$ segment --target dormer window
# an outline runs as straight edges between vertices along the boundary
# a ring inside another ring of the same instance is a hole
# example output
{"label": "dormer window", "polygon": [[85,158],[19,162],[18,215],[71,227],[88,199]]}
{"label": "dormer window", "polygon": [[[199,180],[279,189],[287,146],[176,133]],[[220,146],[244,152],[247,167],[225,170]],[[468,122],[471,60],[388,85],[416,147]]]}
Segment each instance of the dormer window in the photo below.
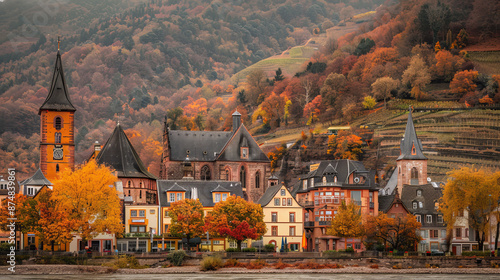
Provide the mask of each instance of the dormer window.
{"label": "dormer window", "polygon": [[303,189],[306,190],[307,188],[307,180],[303,180]]}
{"label": "dormer window", "polygon": [[412,155],[416,155],[416,150],[415,145],[413,142],[411,153]]}
{"label": "dormer window", "polygon": [[248,156],[249,152],[248,147],[241,147],[240,149],[241,155],[241,159],[248,159]]}
{"label": "dormer window", "polygon": [[414,202],[412,203],[413,209],[417,209],[418,205],[417,202]]}
{"label": "dormer window", "polygon": [[423,202],[419,202],[419,208],[423,208]]}
{"label": "dormer window", "polygon": [[314,178],[311,178],[310,181],[311,188],[315,187],[314,186]]}
{"label": "dormer window", "polygon": [[338,182],[337,181],[337,176],[334,176],[334,183]]}
{"label": "dormer window", "polygon": [[326,184],[327,182],[326,176],[323,176],[322,180],[323,184]]}
{"label": "dormer window", "polygon": [[417,190],[417,196],[422,196],[422,190]]}
{"label": "dormer window", "polygon": [[214,192],[213,195],[213,199],[214,203],[217,203],[221,201],[226,201],[228,196],[229,196],[229,193],[225,192]]}

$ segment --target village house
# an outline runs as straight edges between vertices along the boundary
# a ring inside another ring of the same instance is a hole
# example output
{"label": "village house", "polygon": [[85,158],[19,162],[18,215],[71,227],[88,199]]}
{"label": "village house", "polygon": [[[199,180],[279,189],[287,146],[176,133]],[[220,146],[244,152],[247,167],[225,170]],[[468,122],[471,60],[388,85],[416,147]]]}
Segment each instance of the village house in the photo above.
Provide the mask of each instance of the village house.
{"label": "village house", "polygon": [[[268,189],[258,203],[262,206],[264,214],[264,221],[268,230],[263,237],[263,245],[272,244],[281,250],[279,251],[303,251],[303,208],[296,200],[285,186],[280,184],[276,184],[268,188]],[[285,248],[282,247],[282,239],[286,240]]]}
{"label": "village house", "polygon": [[342,238],[335,236],[328,235],[327,230],[336,214],[343,200],[348,204],[352,202],[360,206],[361,216],[378,215],[378,186],[375,182],[375,172],[371,170],[367,170],[361,162],[344,159],[342,160],[322,161],[321,163],[310,166],[310,172],[306,175],[302,177],[292,191],[300,205],[304,206],[304,229],[306,233],[307,245],[307,251],[315,251],[336,250],[348,248],[352,248],[357,251],[363,250],[364,246],[359,238]]}

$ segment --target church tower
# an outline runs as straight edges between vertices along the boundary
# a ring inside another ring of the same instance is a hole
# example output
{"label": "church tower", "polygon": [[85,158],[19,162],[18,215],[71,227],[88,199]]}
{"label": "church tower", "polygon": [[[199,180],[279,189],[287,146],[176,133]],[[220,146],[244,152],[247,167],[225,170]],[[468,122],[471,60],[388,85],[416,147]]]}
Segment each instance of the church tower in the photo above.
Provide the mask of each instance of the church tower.
{"label": "church tower", "polygon": [[421,142],[417,137],[412,117],[412,109],[410,106],[408,118],[404,135],[400,145],[401,153],[397,160],[398,175],[397,186],[398,192],[402,194],[402,189],[403,185],[422,185],[427,183],[427,159],[423,154],[422,150],[423,150]]}
{"label": "church tower", "polygon": [[58,173],[67,168],[74,169],[74,114],[76,110],[70,100],[67,86],[65,80],[60,53],[58,48],[52,80],[48,96],[40,108],[38,113],[41,117],[41,131],[40,154],[40,168],[48,180],[53,182],[57,177]]}

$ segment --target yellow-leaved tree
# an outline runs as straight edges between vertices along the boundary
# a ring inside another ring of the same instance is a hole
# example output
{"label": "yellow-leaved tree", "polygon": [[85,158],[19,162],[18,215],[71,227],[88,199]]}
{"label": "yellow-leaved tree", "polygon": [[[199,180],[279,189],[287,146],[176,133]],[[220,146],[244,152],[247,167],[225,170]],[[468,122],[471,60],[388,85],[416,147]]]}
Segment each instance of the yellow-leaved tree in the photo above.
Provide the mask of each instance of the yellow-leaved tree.
{"label": "yellow-leaved tree", "polygon": [[390,218],[387,214],[380,212],[377,216],[368,216],[364,227],[366,231],[367,239],[373,241],[382,243],[384,245],[384,249],[388,248],[395,250],[411,251],[415,250],[416,246],[422,239],[418,232],[421,227],[421,223],[418,223],[414,215],[410,214],[403,216],[398,216],[394,218]]}
{"label": "yellow-leaved tree", "polygon": [[[362,218],[360,212],[360,207],[352,202],[348,204],[343,200],[339,208],[337,213],[333,219],[331,225],[327,230],[327,234],[339,237],[346,238],[350,237],[353,238],[358,238],[364,236],[364,228],[362,224]],[[347,242],[344,242],[346,247],[347,249]]]}
{"label": "yellow-leaved tree", "polygon": [[98,165],[93,159],[86,164],[81,166],[74,171],[69,170],[65,170],[54,183],[53,197],[58,203],[68,214],[67,218],[72,225],[73,232],[77,233],[85,240],[91,239],[100,233],[106,233],[122,234],[123,228],[120,217],[120,204],[117,192],[113,185],[118,179],[113,175],[111,170],[103,165]]}
{"label": "yellow-leaved tree", "polygon": [[449,178],[443,190],[443,195],[440,201],[439,208],[447,225],[448,232],[453,230],[455,223],[459,217],[466,217],[469,227],[473,228],[479,245],[479,250],[482,250],[484,242],[488,233],[490,225],[490,220],[493,215],[497,214],[499,205],[500,193],[500,170],[494,173],[481,169],[473,169],[466,167],[448,173]]}

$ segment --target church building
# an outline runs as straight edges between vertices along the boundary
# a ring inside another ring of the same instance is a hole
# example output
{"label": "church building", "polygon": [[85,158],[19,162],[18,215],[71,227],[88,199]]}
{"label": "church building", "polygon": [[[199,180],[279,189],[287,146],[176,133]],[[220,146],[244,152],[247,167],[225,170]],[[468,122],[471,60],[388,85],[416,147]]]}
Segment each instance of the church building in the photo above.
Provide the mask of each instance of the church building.
{"label": "church building", "polygon": [[74,124],[74,114],[76,110],[72,104],[69,95],[63,71],[61,56],[58,50],[51,84],[48,96],[40,108],[38,113],[41,117],[41,122],[40,163],[40,169],[48,180],[53,182],[57,178],[57,174],[67,168],[73,170],[75,161]]}
{"label": "church building", "polygon": [[178,180],[185,177],[184,168],[187,164],[191,166],[193,171],[192,177],[196,180],[214,180],[239,181],[243,190],[245,199],[256,202],[261,198],[267,187],[268,179],[271,175],[270,160],[262,150],[247,129],[241,122],[241,114],[236,111],[232,114],[233,122],[232,131],[196,131],[170,130],[165,122],[163,141],[163,149],[160,175],[161,179]]}

